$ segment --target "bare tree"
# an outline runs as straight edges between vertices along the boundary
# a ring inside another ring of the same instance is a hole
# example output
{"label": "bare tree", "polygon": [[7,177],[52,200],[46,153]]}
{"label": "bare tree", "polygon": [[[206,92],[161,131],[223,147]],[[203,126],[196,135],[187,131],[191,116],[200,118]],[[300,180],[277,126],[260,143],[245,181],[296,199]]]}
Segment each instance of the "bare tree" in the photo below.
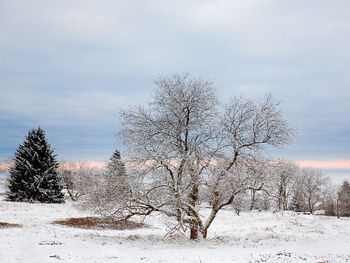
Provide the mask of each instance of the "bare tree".
{"label": "bare tree", "polygon": [[303,173],[301,168],[297,166],[296,165],[293,176],[290,181],[291,181],[291,187],[290,185],[291,191],[291,199],[289,203],[289,208],[294,211],[297,212],[303,212],[308,211],[306,200],[304,194],[304,187],[305,181]]}
{"label": "bare tree", "polygon": [[270,161],[261,159],[259,159],[251,163],[248,167],[249,178],[247,188],[250,193],[251,199],[249,210],[252,210],[256,208],[256,203],[258,199],[258,195],[261,193],[267,194],[265,195],[270,196],[269,182],[270,182],[272,178],[271,175],[271,166]]}
{"label": "bare tree", "polygon": [[76,185],[76,181],[74,177],[74,168],[68,163],[64,161],[61,161],[59,164],[58,173],[61,178],[62,178],[61,183],[63,184],[63,188],[69,195],[72,201],[76,201],[78,198],[79,197],[79,193],[75,191]]}
{"label": "bare tree", "polygon": [[89,175],[92,171],[92,169],[88,167],[87,163],[83,162],[79,163],[69,163],[65,161],[60,161],[58,172],[62,179],[63,187],[65,189],[72,201],[77,201],[83,195],[86,188],[86,181]]}
{"label": "bare tree", "polygon": [[323,198],[322,191],[328,182],[327,178],[323,175],[321,171],[317,169],[308,168],[304,168],[302,171],[303,181],[303,193],[306,203],[308,210],[312,215],[318,207],[322,204]]}
{"label": "bare tree", "polygon": [[[283,117],[272,97],[268,96],[258,103],[240,98],[234,98],[226,105],[222,111],[214,88],[211,82],[200,79],[193,79],[186,75],[175,75],[170,77],[161,77],[155,82],[157,86],[153,101],[146,107],[137,107],[121,112],[122,128],[120,133],[123,141],[130,151],[131,162],[142,164],[142,172],[136,173],[134,181],[138,188],[133,190],[133,196],[128,203],[128,210],[129,216],[140,214],[147,215],[154,211],[158,211],[176,219],[180,229],[190,229],[190,239],[197,239],[200,233],[206,239],[208,229],[221,209],[226,206],[231,205],[236,195],[245,189],[245,179],[240,181],[239,165],[248,160],[267,145],[280,146],[290,142],[293,136],[293,131]],[[210,192],[210,215],[206,218],[202,217],[198,204],[200,192],[204,190]]]}
{"label": "bare tree", "polygon": [[349,217],[350,215],[350,185],[348,181],[344,181],[340,187],[337,198],[337,215],[338,217],[343,216]]}
{"label": "bare tree", "polygon": [[294,186],[296,176],[298,172],[298,167],[294,163],[282,160],[279,160],[272,164],[273,168],[273,177],[272,183],[274,184],[272,187],[273,191],[272,196],[275,201],[277,210],[287,210],[290,202],[290,199],[293,193],[293,184]]}
{"label": "bare tree", "polygon": [[334,216],[338,215],[337,205],[338,203],[338,199],[337,186],[330,182],[328,182],[326,188],[325,186],[322,192],[323,197],[322,198],[322,208],[320,209],[324,209],[324,214],[327,216]]}
{"label": "bare tree", "polygon": [[237,194],[234,199],[232,203],[232,207],[237,215],[239,216],[241,211],[247,208],[248,207],[250,202],[249,197],[246,193],[247,192],[242,192],[238,194]]}

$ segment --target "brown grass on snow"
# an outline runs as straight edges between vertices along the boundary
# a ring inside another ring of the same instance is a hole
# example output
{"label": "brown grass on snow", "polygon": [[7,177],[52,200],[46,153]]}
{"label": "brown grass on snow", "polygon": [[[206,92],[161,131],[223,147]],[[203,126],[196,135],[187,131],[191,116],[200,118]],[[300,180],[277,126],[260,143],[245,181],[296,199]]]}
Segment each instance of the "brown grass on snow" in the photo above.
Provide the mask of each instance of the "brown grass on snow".
{"label": "brown grass on snow", "polygon": [[17,224],[13,224],[4,222],[0,222],[0,230],[2,228],[17,227],[21,227],[21,225]]}
{"label": "brown grass on snow", "polygon": [[62,220],[57,220],[52,223],[57,224],[68,226],[79,228],[90,229],[105,229],[124,230],[135,229],[147,227],[147,225],[142,223],[135,222],[127,220],[117,220],[109,218],[91,217],[84,217],[80,218],[70,218]]}

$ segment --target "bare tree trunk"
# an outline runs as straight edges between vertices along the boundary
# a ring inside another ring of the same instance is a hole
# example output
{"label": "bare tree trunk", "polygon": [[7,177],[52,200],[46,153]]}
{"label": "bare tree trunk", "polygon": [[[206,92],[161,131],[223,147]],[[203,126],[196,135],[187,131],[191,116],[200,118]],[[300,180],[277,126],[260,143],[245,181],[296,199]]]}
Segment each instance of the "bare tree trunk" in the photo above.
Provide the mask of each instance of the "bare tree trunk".
{"label": "bare tree trunk", "polygon": [[309,200],[309,210],[310,214],[313,214],[314,210],[313,212],[313,208],[311,203]]}
{"label": "bare tree trunk", "polygon": [[278,198],[278,210],[282,210],[283,198],[283,189],[282,182],[279,187]]}
{"label": "bare tree trunk", "polygon": [[197,224],[199,224],[197,216],[193,210],[194,209],[195,209],[197,204],[199,191],[198,179],[198,175],[193,171],[192,172],[191,178],[192,182],[192,185],[191,190],[189,196],[189,203],[191,207],[189,207],[190,215],[191,216],[194,218],[196,218],[197,219],[192,221],[190,225],[190,239],[198,239],[199,225]]}
{"label": "bare tree trunk", "polygon": [[67,191],[72,201],[75,201],[73,202],[77,201],[78,198],[76,197],[78,196],[74,196],[72,190],[71,192],[67,186]]}
{"label": "bare tree trunk", "polygon": [[313,206],[310,198],[308,198],[307,203],[308,209],[310,214],[313,214]]}
{"label": "bare tree trunk", "polygon": [[340,218],[339,207],[339,202],[337,198],[336,203],[336,210],[337,218]]}
{"label": "bare tree trunk", "polygon": [[191,240],[195,240],[198,239],[198,224],[196,223],[192,223],[190,226],[190,238]]}
{"label": "bare tree trunk", "polygon": [[215,218],[218,211],[217,209],[213,208],[212,209],[212,210],[206,222],[205,221],[205,226],[203,227],[202,234],[203,238],[207,238],[207,235],[208,229]]}
{"label": "bare tree trunk", "polygon": [[252,196],[250,208],[250,211],[252,211],[254,207],[255,203],[255,198],[256,192],[253,188],[252,190]]}
{"label": "bare tree trunk", "polygon": [[285,189],[286,185],[284,188],[283,195],[283,210],[287,210],[288,208],[287,198],[286,187]]}
{"label": "bare tree trunk", "polygon": [[206,228],[207,229],[203,229],[202,232],[202,236],[205,240],[207,237],[207,233],[208,229]]}

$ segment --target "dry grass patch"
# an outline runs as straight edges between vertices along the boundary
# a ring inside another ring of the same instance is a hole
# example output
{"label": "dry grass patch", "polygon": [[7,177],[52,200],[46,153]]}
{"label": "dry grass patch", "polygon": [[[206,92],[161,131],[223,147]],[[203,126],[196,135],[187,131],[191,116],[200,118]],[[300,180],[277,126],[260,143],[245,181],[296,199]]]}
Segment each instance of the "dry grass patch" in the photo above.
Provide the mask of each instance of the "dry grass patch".
{"label": "dry grass patch", "polygon": [[19,227],[21,227],[21,225],[19,224],[13,224],[4,222],[0,222],[0,229],[3,228]]}
{"label": "dry grass patch", "polygon": [[143,228],[147,227],[147,225],[145,224],[127,220],[117,220],[109,218],[91,217],[84,217],[80,218],[70,218],[62,220],[57,220],[52,223],[57,224],[73,227],[88,229],[106,229],[123,230],[127,230]]}

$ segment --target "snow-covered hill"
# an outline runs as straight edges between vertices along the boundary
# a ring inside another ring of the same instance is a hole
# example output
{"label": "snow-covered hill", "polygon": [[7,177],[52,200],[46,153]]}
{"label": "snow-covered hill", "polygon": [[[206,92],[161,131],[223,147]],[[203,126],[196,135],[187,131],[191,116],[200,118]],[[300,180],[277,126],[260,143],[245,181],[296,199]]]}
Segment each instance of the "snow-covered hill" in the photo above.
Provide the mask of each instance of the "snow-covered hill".
{"label": "snow-covered hill", "polygon": [[164,237],[166,233],[166,218],[155,215],[145,221],[151,227],[143,229],[122,231],[114,230],[90,230],[78,229],[52,224],[53,220],[81,216],[87,216],[76,210],[72,203],[58,204],[38,204],[16,203],[0,201],[0,221],[22,224],[23,228],[14,228],[0,229],[0,263],[28,262],[52,262],[199,262],[350,262],[350,219],[319,216],[300,215],[290,212],[279,213],[261,212],[242,213],[239,217],[230,210],[225,210],[220,213],[209,233],[209,240],[191,241],[186,237]]}

